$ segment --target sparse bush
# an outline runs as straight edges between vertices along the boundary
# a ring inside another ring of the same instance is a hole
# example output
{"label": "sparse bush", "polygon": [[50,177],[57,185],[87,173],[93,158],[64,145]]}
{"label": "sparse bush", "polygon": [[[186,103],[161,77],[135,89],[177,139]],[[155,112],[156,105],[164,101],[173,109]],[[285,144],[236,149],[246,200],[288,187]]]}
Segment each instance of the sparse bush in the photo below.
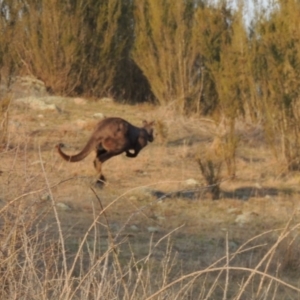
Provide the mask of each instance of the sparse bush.
{"label": "sparse bush", "polygon": [[135,34],[136,38],[132,55],[133,59],[143,72],[148,80],[152,90],[158,102],[163,105],[170,103],[174,104],[175,108],[182,113],[190,112],[192,108],[196,109],[201,96],[201,78],[202,74],[200,70],[202,63],[201,55],[199,51],[197,42],[195,38],[198,27],[194,25],[195,12],[198,8],[194,1],[179,1],[175,3],[171,1],[147,0],[144,0],[135,2],[135,9],[134,13],[135,23]]}
{"label": "sparse bush", "polygon": [[253,49],[256,58],[253,65],[253,72],[257,78],[256,91],[258,95],[256,105],[256,109],[260,114],[264,125],[266,136],[277,158],[283,155],[288,170],[300,170],[300,142],[299,138],[300,128],[299,102],[300,92],[300,73],[299,69],[300,57],[299,51],[300,43],[300,35],[297,29],[299,24],[299,2],[294,0],[278,1],[278,7],[270,13],[259,18],[254,32],[257,34],[253,40]]}
{"label": "sparse bush", "polygon": [[222,161],[214,160],[210,157],[208,157],[202,158],[197,158],[197,162],[200,168],[202,174],[207,184],[207,187],[211,194],[213,200],[216,200],[220,198],[220,191],[221,175]]}
{"label": "sparse bush", "polygon": [[[204,87],[205,89],[203,97],[211,97],[216,102],[213,116],[217,123],[222,123],[224,127],[222,135],[217,137],[219,144],[219,158],[225,162],[227,169],[228,177],[234,177],[236,172],[235,161],[236,150],[238,146],[238,139],[235,132],[235,124],[238,117],[244,116],[246,103],[250,101],[252,91],[251,87],[252,83],[250,59],[252,55],[248,47],[249,43],[246,30],[243,23],[243,16],[241,10],[234,12],[223,4],[218,7],[213,9],[205,8],[198,11],[197,17],[198,23],[201,29],[198,37],[200,50],[205,62],[205,73],[207,77],[204,81]],[[231,20],[230,25],[228,20]]]}
{"label": "sparse bush", "polygon": [[[43,1],[29,0],[25,3],[20,4],[18,17],[14,21],[15,35],[9,49],[12,53],[15,63],[18,67],[18,73],[33,75],[44,82],[50,91],[59,94],[83,94],[98,96],[105,94],[111,88],[118,62],[124,46],[122,42],[118,41],[116,36],[120,14],[120,3],[115,0],[98,1],[90,0],[84,1],[80,0],[75,1],[42,0]],[[9,11],[13,8],[11,4],[6,4]]]}

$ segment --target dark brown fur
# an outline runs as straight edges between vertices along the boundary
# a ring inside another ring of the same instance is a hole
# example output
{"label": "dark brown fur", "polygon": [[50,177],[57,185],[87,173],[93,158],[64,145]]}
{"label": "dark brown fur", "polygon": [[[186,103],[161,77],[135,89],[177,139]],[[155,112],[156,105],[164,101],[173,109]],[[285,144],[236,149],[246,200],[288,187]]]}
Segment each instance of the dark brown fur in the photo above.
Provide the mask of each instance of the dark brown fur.
{"label": "dark brown fur", "polygon": [[76,155],[70,156],[64,153],[61,149],[62,144],[57,145],[56,147],[61,157],[67,161],[72,162],[78,162],[85,158],[91,151],[96,150],[96,157],[94,161],[94,165],[100,176],[98,182],[98,183],[102,183],[106,180],[101,171],[101,166],[104,162],[112,157],[125,152],[127,157],[136,157],[142,148],[144,148],[148,142],[153,142],[153,126],[154,122],[149,122],[143,121],[143,127],[136,127],[125,120],[120,118],[110,117],[112,118],[107,118],[99,122],[89,140],[83,150]]}

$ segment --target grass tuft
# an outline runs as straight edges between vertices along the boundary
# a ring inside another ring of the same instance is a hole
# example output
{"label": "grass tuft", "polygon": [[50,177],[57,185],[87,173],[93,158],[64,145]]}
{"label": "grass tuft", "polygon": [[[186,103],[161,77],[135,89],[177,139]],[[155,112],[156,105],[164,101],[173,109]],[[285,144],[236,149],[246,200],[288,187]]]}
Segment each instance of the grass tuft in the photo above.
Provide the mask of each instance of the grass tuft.
{"label": "grass tuft", "polygon": [[8,131],[9,111],[9,107],[11,102],[11,97],[8,95],[0,99],[0,149],[3,148],[7,147]]}

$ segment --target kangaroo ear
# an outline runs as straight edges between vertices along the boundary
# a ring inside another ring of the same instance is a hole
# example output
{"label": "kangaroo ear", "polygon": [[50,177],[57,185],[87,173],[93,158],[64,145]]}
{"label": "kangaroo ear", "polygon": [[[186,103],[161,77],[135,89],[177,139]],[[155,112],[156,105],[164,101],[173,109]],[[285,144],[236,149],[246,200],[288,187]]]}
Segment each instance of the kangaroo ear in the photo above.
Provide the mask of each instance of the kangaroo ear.
{"label": "kangaroo ear", "polygon": [[150,126],[150,127],[154,125],[155,123],[155,121],[148,122],[145,120],[143,120],[143,126],[145,127],[146,126]]}

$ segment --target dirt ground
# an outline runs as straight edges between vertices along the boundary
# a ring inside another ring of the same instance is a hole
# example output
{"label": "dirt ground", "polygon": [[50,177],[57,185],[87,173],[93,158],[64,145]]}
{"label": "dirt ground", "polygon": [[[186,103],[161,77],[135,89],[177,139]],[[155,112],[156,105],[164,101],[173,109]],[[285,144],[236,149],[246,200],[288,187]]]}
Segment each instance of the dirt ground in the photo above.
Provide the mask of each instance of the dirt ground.
{"label": "dirt ground", "polygon": [[[300,176],[296,173],[286,173],[283,166],[276,160],[266,145],[260,127],[240,121],[237,129],[240,138],[236,156],[236,178],[229,179],[224,165],[221,178],[221,200],[212,200],[196,160],[205,150],[214,151],[213,142],[221,129],[211,120],[204,118],[180,117],[170,108],[160,108],[149,105],[125,105],[106,100],[81,102],[73,99],[53,99],[58,109],[41,111],[33,110],[22,104],[12,103],[10,110],[8,145],[0,154],[0,194],[1,206],[21,201],[24,209],[34,204],[40,214],[47,212],[40,225],[53,227],[53,236],[57,235],[55,217],[51,209],[51,196],[56,204],[64,235],[68,237],[68,250],[76,249],[80,240],[103,207],[106,212],[99,217],[99,231],[102,241],[100,248],[107,247],[109,231],[117,243],[122,243],[120,257],[126,261],[134,254],[137,258],[147,256],[153,246],[153,259],[158,262],[165,256],[169,243],[178,263],[174,268],[186,273],[206,267],[225,255],[226,251],[233,253],[254,236],[270,232],[250,242],[251,246],[267,244],[237,257],[233,264],[250,267],[255,265],[278,237],[289,220],[291,227],[299,223],[300,216],[299,187]],[[61,142],[65,144],[64,152],[73,155],[82,149],[99,119],[97,113],[124,118],[135,125],[141,124],[143,119],[154,120],[159,124],[154,141],[141,151],[137,158],[127,158],[123,154],[104,163],[103,172],[109,182],[102,190],[94,186],[96,175],[93,166],[93,153],[79,163],[69,163],[62,160],[56,152],[55,145]],[[279,271],[283,278],[292,284],[300,285],[299,279],[293,276],[300,266],[298,247],[299,241],[297,228],[278,250],[273,261],[274,273],[278,271],[277,265],[280,261]]]}

